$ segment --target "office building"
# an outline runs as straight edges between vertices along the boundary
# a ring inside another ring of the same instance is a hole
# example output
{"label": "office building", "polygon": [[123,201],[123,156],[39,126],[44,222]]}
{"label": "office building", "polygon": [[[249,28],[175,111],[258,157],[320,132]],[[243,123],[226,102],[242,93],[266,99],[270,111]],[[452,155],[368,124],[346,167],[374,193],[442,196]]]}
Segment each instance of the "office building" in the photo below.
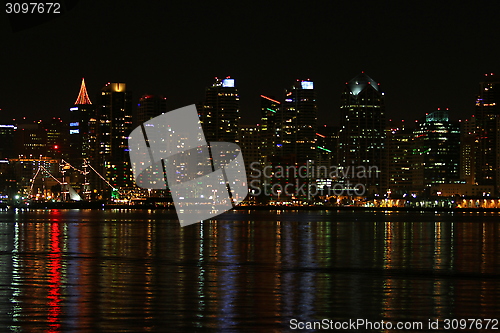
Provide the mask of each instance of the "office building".
{"label": "office building", "polygon": [[140,99],[137,107],[136,120],[135,118],[134,128],[155,117],[167,112],[166,98],[160,95],[144,94]]}
{"label": "office building", "polygon": [[413,192],[413,170],[412,166],[413,162],[414,153],[413,129],[409,128],[404,121],[394,121],[390,120],[386,130],[386,166],[383,170],[387,170],[386,174],[387,180],[387,191],[391,198],[400,198]]}
{"label": "office building", "polygon": [[476,134],[477,138],[476,164],[475,168],[476,174],[476,182],[480,185],[494,185],[498,194],[500,182],[500,170],[499,151],[500,140],[498,132],[500,128],[499,124],[500,120],[500,79],[492,73],[485,75],[484,81],[480,82],[478,95],[476,101],[475,115],[477,130]]}
{"label": "office building", "polygon": [[132,95],[130,91],[127,91],[125,83],[107,83],[101,90],[101,101],[97,116],[98,124],[98,132],[97,139],[99,147],[98,155],[100,172],[109,182],[114,188],[121,189],[131,188],[133,181],[131,174],[130,160],[128,154],[128,136],[132,130]]}
{"label": "office building", "polygon": [[91,101],[88,94],[84,78],[82,80],[80,90],[73,106],[69,108],[70,113],[69,132],[69,141],[71,148],[69,152],[68,162],[79,170],[90,173],[86,174],[75,172],[68,173],[69,176],[68,181],[80,194],[84,199],[90,199],[90,191],[99,187],[100,180],[96,174],[87,168],[89,163],[96,168],[99,164],[99,144],[97,140],[98,129],[97,108]]}
{"label": "office building", "polygon": [[344,90],[341,96],[341,121],[339,149],[339,165],[345,170],[345,174],[351,176],[345,177],[344,181],[363,185],[366,194],[375,194],[385,190],[383,175],[384,158],[385,126],[385,97],[379,84],[363,72],[346,83]]}
{"label": "office building", "polygon": [[15,157],[14,142],[14,135],[17,128],[14,124],[2,124],[0,127],[0,160],[4,160]]}
{"label": "office building", "polygon": [[288,157],[300,164],[304,164],[308,161],[313,161],[312,164],[317,158],[316,132],[317,122],[317,111],[316,94],[313,81],[308,80],[297,80],[290,88],[285,90],[285,98],[281,108],[279,117],[281,133],[281,147],[279,147],[279,155]]}
{"label": "office building", "polygon": [[476,182],[475,177],[476,153],[476,148],[477,144],[476,139],[476,119],[473,115],[471,118],[461,122],[460,137],[460,180],[464,181],[468,184],[475,184]]}
{"label": "office building", "polygon": [[263,158],[263,161],[267,161],[270,157],[281,154],[277,150],[281,148],[281,119],[279,118],[281,114],[280,110],[281,106],[281,102],[272,97],[260,95],[261,108],[260,137],[261,141],[260,146],[261,154]]}
{"label": "office building", "polygon": [[198,109],[207,142],[214,141],[235,142],[237,135],[239,121],[240,117],[239,112],[239,96],[234,79],[228,76],[224,79],[215,78],[214,84],[206,89],[204,102],[198,105]]}
{"label": "office building", "polygon": [[433,195],[430,191],[430,186],[441,184],[458,182],[460,178],[459,167],[460,145],[460,132],[458,124],[450,121],[448,109],[438,109],[437,111],[427,114],[414,131],[414,155],[415,155],[413,167],[414,175],[414,185],[418,186],[428,194]]}

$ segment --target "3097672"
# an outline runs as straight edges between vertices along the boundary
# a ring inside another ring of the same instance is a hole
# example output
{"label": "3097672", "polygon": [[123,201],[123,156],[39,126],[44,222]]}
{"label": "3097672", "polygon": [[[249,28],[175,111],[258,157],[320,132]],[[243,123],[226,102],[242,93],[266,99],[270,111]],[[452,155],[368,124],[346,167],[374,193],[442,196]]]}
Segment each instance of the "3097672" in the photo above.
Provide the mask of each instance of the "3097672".
{"label": "3097672", "polygon": [[5,9],[7,14],[61,14],[61,4],[57,2],[46,2],[48,3],[40,2],[7,2]]}

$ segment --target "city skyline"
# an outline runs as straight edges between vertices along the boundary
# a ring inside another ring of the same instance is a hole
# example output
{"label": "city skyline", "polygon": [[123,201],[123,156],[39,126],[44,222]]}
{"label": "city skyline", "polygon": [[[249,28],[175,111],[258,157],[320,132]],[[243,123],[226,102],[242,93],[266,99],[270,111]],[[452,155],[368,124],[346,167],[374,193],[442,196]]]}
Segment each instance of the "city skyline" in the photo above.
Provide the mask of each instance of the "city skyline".
{"label": "city skyline", "polygon": [[[33,113],[9,115],[0,108],[0,122],[5,123],[21,122],[24,119],[29,122],[42,120],[47,121],[53,118],[60,118],[69,122],[70,118],[67,109],[75,105],[75,91],[80,88],[83,80],[87,95],[83,97],[95,100],[99,99],[101,95],[101,88],[113,81],[108,80],[99,85],[88,88],[89,85],[87,77],[81,77],[76,80],[71,99],[65,95],[62,99],[72,100],[62,113],[47,114]],[[490,80],[490,77],[498,77],[493,73],[482,73],[479,77],[479,81],[475,82],[477,92],[474,95],[469,104],[470,111],[462,116],[458,118],[458,112],[448,107],[438,106],[434,108],[419,111],[418,113],[401,117],[401,113],[390,116],[391,111],[386,109],[386,121],[399,121],[418,122],[422,119],[422,114],[430,113],[440,109],[444,109],[448,110],[450,119],[454,121],[464,121],[474,115],[475,111],[474,107],[477,97],[481,94],[481,90],[477,88],[478,83],[485,81]],[[262,120],[260,115],[261,105],[257,105],[265,94],[261,94],[256,96],[252,96],[253,102],[251,103],[239,100],[240,108],[238,111],[240,118],[240,124],[251,125],[261,125]],[[177,108],[172,106],[175,99],[164,92],[153,93],[139,90],[130,89],[126,79],[122,83],[127,85],[127,89],[133,93],[132,100],[132,108],[136,114],[142,102],[150,96],[159,97],[165,101],[162,104],[162,111],[167,112]],[[354,73],[349,80],[345,80],[337,95],[339,104],[330,118],[321,117],[319,106],[318,109],[318,125],[335,126],[341,125],[342,105],[342,95],[343,87],[356,77],[362,74],[366,75],[366,71],[361,71],[358,73]],[[213,77],[206,85],[200,89],[202,93],[194,104],[201,105],[206,97],[206,89],[213,85],[213,81],[222,80],[223,77],[232,79],[241,96],[240,80],[232,75]],[[278,96],[267,94],[275,99],[281,101],[285,100],[287,90],[291,82],[310,81],[314,83],[314,89],[317,93],[318,90],[316,81],[307,77],[307,79],[301,78],[296,78],[282,86],[282,94]],[[256,109],[248,110],[248,104],[257,104]],[[391,98],[386,96],[384,83],[384,95],[386,103]],[[323,104],[320,97],[316,99],[318,105]],[[160,91],[157,89],[151,89],[155,91]],[[79,100],[80,95],[76,94]],[[87,91],[91,89],[91,93]],[[246,95],[244,91],[242,95]]]}
{"label": "city skyline", "polygon": [[[261,125],[244,125],[239,120],[239,93],[237,81],[229,76],[214,81],[206,90],[205,99],[196,105],[201,123],[210,141],[225,141],[239,143],[245,158],[247,176],[261,182],[264,189],[289,186],[295,182],[299,188],[317,186],[331,188],[337,186],[350,191],[356,186],[364,188],[356,195],[402,197],[419,193],[427,196],[443,192],[449,197],[459,193],[481,193],[485,196],[498,195],[500,178],[490,175],[485,182],[476,166],[482,155],[473,151],[490,151],[477,143],[492,142],[491,131],[496,132],[498,89],[499,81],[492,75],[478,85],[485,93],[477,97],[475,114],[460,127],[459,122],[449,118],[449,109],[439,109],[421,114],[419,122],[400,122],[387,119],[385,115],[385,94],[381,85],[373,78],[362,72],[347,82],[342,93],[342,121],[340,126],[326,126],[316,124],[317,102],[314,82],[306,79],[293,81],[282,101],[261,94]],[[83,79],[73,108],[69,108],[70,123],[54,117],[51,122],[16,123],[17,131],[14,125],[3,125],[7,141],[14,139],[16,149],[3,157],[17,163],[27,162],[39,164],[48,159],[64,159],[84,170],[89,164],[95,166],[114,190],[124,189],[132,195],[137,194],[131,181],[126,139],[128,131],[165,111],[166,100],[164,96],[142,95],[135,111],[132,107],[132,93],[125,83],[108,82],[101,90],[100,98],[92,105]],[[285,168],[315,168],[323,171],[313,176],[281,176],[279,171],[261,180],[262,170]],[[78,191],[88,191],[80,184],[82,176],[78,176],[70,181]],[[29,168],[23,167],[27,173],[23,176],[24,182],[30,181]],[[490,118],[487,128],[477,121]],[[369,175],[351,170],[370,170]],[[330,177],[331,168],[341,171]],[[4,147],[2,152],[9,153],[9,147]]]}

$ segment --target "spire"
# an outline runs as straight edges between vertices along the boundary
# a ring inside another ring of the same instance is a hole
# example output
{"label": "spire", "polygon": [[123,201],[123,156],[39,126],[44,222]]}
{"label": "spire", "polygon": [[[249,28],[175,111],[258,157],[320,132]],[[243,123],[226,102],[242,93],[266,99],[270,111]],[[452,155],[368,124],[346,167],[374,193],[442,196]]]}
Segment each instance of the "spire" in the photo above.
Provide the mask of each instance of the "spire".
{"label": "spire", "polygon": [[92,104],[88,96],[88,95],[85,84],[84,78],[82,78],[82,81],[80,90],[79,94],[75,103],[75,105],[88,104]]}

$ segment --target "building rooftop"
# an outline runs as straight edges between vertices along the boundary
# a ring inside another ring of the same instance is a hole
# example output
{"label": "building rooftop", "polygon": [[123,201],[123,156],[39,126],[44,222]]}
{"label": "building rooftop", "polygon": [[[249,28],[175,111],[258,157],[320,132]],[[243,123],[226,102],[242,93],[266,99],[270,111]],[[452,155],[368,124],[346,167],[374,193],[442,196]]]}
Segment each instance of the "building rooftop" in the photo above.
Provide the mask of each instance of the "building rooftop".
{"label": "building rooftop", "polygon": [[354,95],[358,95],[360,92],[364,90],[366,86],[370,85],[377,91],[379,91],[379,84],[366,74],[362,72],[352,79],[347,83],[349,88],[352,92]]}

